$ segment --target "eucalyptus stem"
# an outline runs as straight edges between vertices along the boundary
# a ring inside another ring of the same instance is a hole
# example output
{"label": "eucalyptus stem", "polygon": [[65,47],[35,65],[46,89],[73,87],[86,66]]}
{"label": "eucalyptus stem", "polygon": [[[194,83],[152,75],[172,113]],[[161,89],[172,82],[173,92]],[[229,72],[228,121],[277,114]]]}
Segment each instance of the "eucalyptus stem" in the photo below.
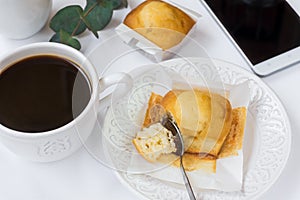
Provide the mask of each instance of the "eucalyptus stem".
{"label": "eucalyptus stem", "polygon": [[99,37],[97,32],[105,28],[107,24],[111,21],[112,15],[114,10],[122,8],[127,7],[127,0],[87,0],[86,5],[84,9],[78,5],[73,5],[65,7],[58,11],[55,15],[50,22],[50,27],[55,33],[50,40],[52,42],[57,42],[65,44],[80,50],[81,46],[79,41],[74,37],[81,34],[87,29],[93,33],[97,38]]}

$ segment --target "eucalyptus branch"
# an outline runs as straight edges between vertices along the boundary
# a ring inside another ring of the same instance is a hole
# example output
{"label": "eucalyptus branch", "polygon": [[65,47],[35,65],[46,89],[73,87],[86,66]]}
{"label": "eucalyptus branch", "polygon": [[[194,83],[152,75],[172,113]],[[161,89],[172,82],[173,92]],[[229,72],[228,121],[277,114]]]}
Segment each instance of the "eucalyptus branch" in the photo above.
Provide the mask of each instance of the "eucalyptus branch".
{"label": "eucalyptus branch", "polygon": [[97,38],[99,37],[97,32],[105,28],[111,20],[114,10],[123,8],[127,7],[127,0],[88,0],[84,9],[78,5],[73,5],[65,7],[58,11],[55,15],[50,22],[50,27],[55,33],[50,40],[52,42],[56,42],[65,44],[80,50],[81,46],[79,41],[74,37],[81,34],[86,31],[86,29],[90,30]]}

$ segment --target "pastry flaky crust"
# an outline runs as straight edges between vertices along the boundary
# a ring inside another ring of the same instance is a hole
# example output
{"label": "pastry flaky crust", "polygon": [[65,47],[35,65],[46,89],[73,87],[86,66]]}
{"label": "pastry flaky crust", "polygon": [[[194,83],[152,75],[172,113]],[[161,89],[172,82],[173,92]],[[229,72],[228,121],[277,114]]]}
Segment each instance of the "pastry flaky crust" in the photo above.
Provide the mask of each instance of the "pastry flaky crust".
{"label": "pastry flaky crust", "polygon": [[[201,169],[211,172],[216,172],[216,162],[217,158],[222,158],[237,155],[237,151],[242,148],[246,116],[246,107],[241,107],[232,109],[229,101],[220,95],[210,93],[206,91],[193,90],[189,91],[179,90],[172,90],[163,97],[153,92],[149,100],[143,126],[146,127],[158,122],[160,117],[156,118],[152,116],[156,114],[159,116],[164,115],[161,113],[167,111],[171,113],[176,121],[182,133],[186,149],[183,159],[184,166],[187,171],[191,171]],[[197,126],[192,126],[194,130],[187,130],[186,123],[184,117],[194,117],[192,114],[183,112],[182,110],[186,109],[185,105],[180,105],[187,101],[187,106],[190,107],[197,105],[198,109],[196,113],[201,113],[196,116],[201,120],[192,121],[193,123],[197,122]],[[174,166],[179,166],[179,161],[173,153],[168,155],[163,155],[159,161],[165,162],[172,161]],[[192,99],[198,99],[194,102],[189,101],[185,98],[190,98],[195,97]],[[164,109],[155,109],[159,106]]]}
{"label": "pastry flaky crust", "polygon": [[[150,112],[155,112],[155,106],[160,106],[160,104],[162,100],[162,96],[158,95],[154,93],[152,93],[150,97],[148,102],[148,106],[146,112],[143,124],[143,127],[147,127],[151,124],[160,120],[156,118],[151,118]],[[161,114],[157,113],[156,113],[151,116],[155,115],[157,116]]]}
{"label": "pastry flaky crust", "polygon": [[193,26],[195,22],[191,17],[178,8],[167,3],[163,1],[157,0],[147,0],[131,11],[126,17],[123,23],[132,29],[133,29],[160,47],[165,50],[170,48],[180,43]]}
{"label": "pastry flaky crust", "polygon": [[233,118],[231,128],[229,133],[221,149],[220,153],[218,157],[221,158],[227,157],[234,156],[238,155],[238,151],[241,150],[243,145],[244,131],[246,123],[246,112],[247,112],[245,107],[234,108],[232,114],[233,114]]}

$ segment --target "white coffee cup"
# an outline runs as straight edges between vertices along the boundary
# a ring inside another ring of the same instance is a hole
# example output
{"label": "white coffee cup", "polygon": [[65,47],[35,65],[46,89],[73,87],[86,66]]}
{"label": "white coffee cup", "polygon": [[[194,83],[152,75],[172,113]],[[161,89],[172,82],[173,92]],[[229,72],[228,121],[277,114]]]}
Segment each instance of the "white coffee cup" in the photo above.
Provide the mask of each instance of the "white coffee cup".
{"label": "white coffee cup", "polygon": [[128,75],[124,73],[117,73],[106,76],[99,79],[96,70],[83,54],[72,48],[62,44],[45,42],[46,43],[37,43],[24,46],[10,53],[0,60],[0,75],[4,68],[22,59],[36,55],[54,55],[71,61],[77,64],[85,74],[90,84],[91,90],[91,94],[90,101],[80,115],[78,116],[70,122],[59,128],[44,132],[34,133],[29,133],[17,131],[0,124],[0,141],[11,151],[23,158],[34,161],[45,162],[60,160],[70,155],[81,147],[84,142],[91,133],[94,126],[97,120],[97,115],[100,109],[106,108],[113,93],[109,94],[101,100],[99,100],[99,94],[112,85],[121,83],[124,86],[122,92],[115,88],[114,95],[121,96],[128,92],[131,88],[133,83],[132,78]]}
{"label": "white coffee cup", "polygon": [[52,0],[0,0],[0,34],[8,38],[15,39],[23,39],[31,36],[39,31],[46,23],[49,17],[51,11],[52,5]]}

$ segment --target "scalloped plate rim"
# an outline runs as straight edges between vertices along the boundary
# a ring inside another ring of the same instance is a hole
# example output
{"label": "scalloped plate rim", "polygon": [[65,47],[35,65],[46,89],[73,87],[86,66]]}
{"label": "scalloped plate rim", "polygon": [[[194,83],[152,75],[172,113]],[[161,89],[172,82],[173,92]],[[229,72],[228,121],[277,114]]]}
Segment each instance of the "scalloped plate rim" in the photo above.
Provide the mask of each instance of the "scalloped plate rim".
{"label": "scalloped plate rim", "polygon": [[[268,185],[258,192],[253,196],[249,196],[245,198],[247,199],[251,198],[251,200],[256,199],[257,199],[267,192],[272,186],[279,178],[285,168],[286,165],[288,161],[291,149],[291,142],[292,138],[290,121],[288,115],[284,106],[280,99],[274,91],[262,80],[254,74],[247,70],[234,63],[215,58],[198,58],[193,57],[189,58],[183,58],[192,60],[192,62],[203,59],[208,60],[210,60],[214,62],[214,64],[219,63],[225,63],[231,65],[234,69],[231,71],[236,71],[240,72],[246,76],[252,78],[255,82],[259,83],[260,88],[263,88],[267,90],[267,93],[271,95],[275,100],[278,104],[278,106],[280,109],[283,115],[286,126],[286,133],[288,137],[287,144],[287,148],[285,153],[286,155],[285,159],[282,163],[281,167],[278,173],[274,176],[273,176],[272,180]],[[130,185],[128,181],[123,178],[121,174],[125,174],[122,172],[115,171],[116,176],[122,184],[134,194],[143,200],[150,200],[152,199],[148,198],[143,194],[138,191]],[[176,58],[174,59],[168,60],[157,64],[163,64],[164,66],[173,64],[183,59],[181,58]],[[154,63],[152,64],[156,64],[158,63]]]}

